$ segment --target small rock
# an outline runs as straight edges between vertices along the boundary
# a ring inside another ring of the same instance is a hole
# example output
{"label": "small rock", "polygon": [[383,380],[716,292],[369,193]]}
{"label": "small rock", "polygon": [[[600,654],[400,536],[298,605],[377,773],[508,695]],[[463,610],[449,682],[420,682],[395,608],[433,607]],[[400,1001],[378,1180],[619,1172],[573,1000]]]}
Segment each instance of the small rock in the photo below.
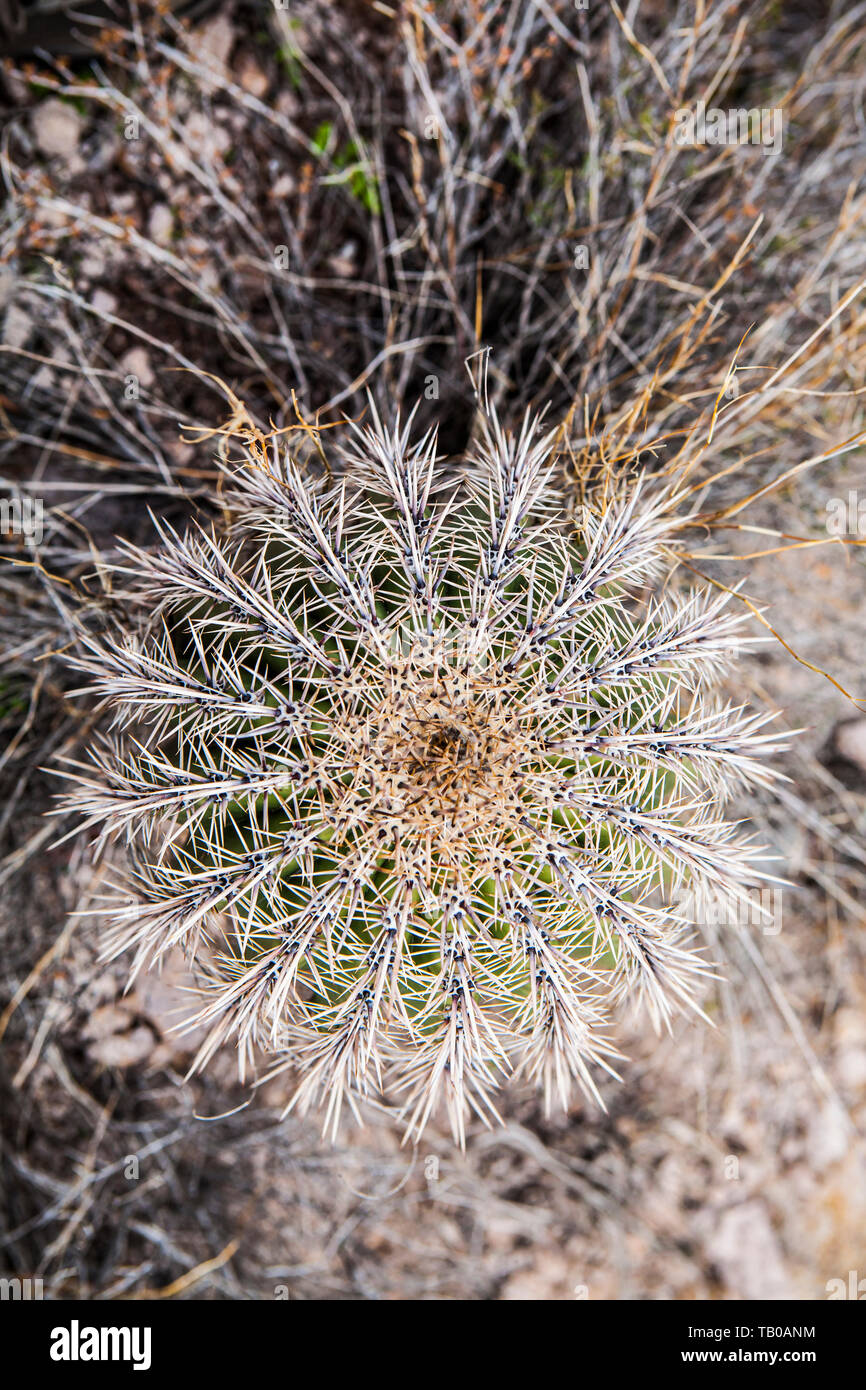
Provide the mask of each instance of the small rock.
{"label": "small rock", "polygon": [[129,1027],[131,1019],[130,1012],[118,1004],[109,1004],[97,1008],[90,1016],[82,1028],[82,1036],[87,1039],[100,1040],[121,1032]]}
{"label": "small rock", "polygon": [[778,1241],[763,1203],[756,1199],[729,1208],[720,1214],[717,1226],[706,1242],[706,1255],[718,1268],[728,1292],[747,1301],[784,1300],[792,1296]]}
{"label": "small rock", "polygon": [[39,368],[31,379],[29,390],[37,391],[52,392],[55,388],[57,379],[55,374],[46,364]]}
{"label": "small rock", "polygon": [[857,1097],[866,1091],[866,1050],[861,1044],[841,1049],[837,1055],[837,1066],[840,1085]]}
{"label": "small rock", "polygon": [[290,173],[283,173],[276,180],[271,190],[271,197],[277,199],[285,198],[292,194],[296,188],[296,181]]}
{"label": "small rock", "polygon": [[809,1128],[806,1151],[813,1170],[820,1173],[833,1164],[842,1160],[848,1151],[851,1135],[851,1125],[843,1107],[836,1102],[828,1101],[813,1115]]}
{"label": "small rock", "polygon": [[256,61],[252,57],[248,57],[243,60],[238,73],[238,81],[241,87],[252,96],[260,99],[267,93],[269,86],[269,79]]}
{"label": "small rock", "polygon": [[577,1278],[574,1268],[558,1251],[547,1251],[531,1266],[513,1273],[503,1282],[499,1297],[504,1301],[562,1301],[575,1297],[574,1289],[582,1282]]}
{"label": "small rock", "polygon": [[46,208],[40,212],[40,220],[46,227],[59,229],[67,227],[69,220],[67,214],[62,208]]}
{"label": "small rock", "polygon": [[356,248],[354,243],[350,241],[345,243],[338,253],[330,257],[328,261],[329,266],[335,275],[342,278],[350,278],[355,274],[356,260]]}
{"label": "small rock", "polygon": [[838,1008],[832,1016],[833,1039],[837,1047],[866,1047],[866,1017],[859,1007],[845,1005]]}
{"label": "small rock", "polygon": [[16,305],[12,304],[7,308],[3,337],[7,346],[14,348],[22,348],[25,344],[30,335],[33,325],[32,321],[26,313]]}
{"label": "small rock", "polygon": [[48,156],[59,156],[67,159],[76,153],[83,123],[81,116],[74,107],[56,98],[50,98],[35,108],[32,118],[34,138],[39,149]]}
{"label": "small rock", "polygon": [[277,96],[274,105],[277,113],[291,119],[299,113],[300,107],[300,102],[298,96],[294,91],[287,87],[282,90]]}
{"label": "small rock", "polygon": [[91,281],[101,276],[105,271],[105,257],[100,254],[90,254],[83,257],[79,266],[79,278],[83,281]]}
{"label": "small rock", "polygon": [[179,1052],[187,1052],[197,1047],[206,1035],[207,1029],[184,1029],[183,1024],[196,1012],[197,1004],[190,991],[194,981],[179,951],[173,951],[164,962],[162,973],[146,973],[141,976],[138,989],[140,1013],[145,1016],[155,1032]]}
{"label": "small rock", "polygon": [[133,1066],[147,1060],[154,1051],[155,1043],[154,1035],[148,1027],[141,1025],[126,1033],[112,1035],[93,1043],[88,1050],[91,1059],[107,1067],[123,1068]]}
{"label": "small rock", "polygon": [[107,972],[90,979],[82,993],[79,1003],[82,1010],[92,1012],[103,1003],[116,1001],[119,990],[119,982],[113,973]]}
{"label": "small rock", "polygon": [[115,296],[105,289],[99,288],[94,291],[91,299],[91,303],[94,311],[100,314],[114,314],[117,307],[117,301]]}
{"label": "small rock", "polygon": [[229,56],[235,40],[234,26],[228,16],[220,14],[204,23],[196,30],[197,56],[204,67],[213,67],[225,71]]}
{"label": "small rock", "polygon": [[8,91],[8,95],[14,107],[23,107],[27,102],[30,96],[30,91],[26,80],[23,75],[16,72],[11,63],[6,66],[4,73],[4,82]]}
{"label": "small rock", "polygon": [[189,464],[195,455],[195,450],[193,446],[182,439],[169,442],[166,446],[166,451],[175,463],[181,467]]}
{"label": "small rock", "polygon": [[859,767],[862,771],[866,772],[866,718],[858,718],[843,722],[837,728],[835,734],[835,743],[836,749],[840,756]]}
{"label": "small rock", "polygon": [[220,122],[208,118],[203,111],[193,111],[184,126],[186,140],[200,155],[206,161],[221,157],[231,144],[231,135]]}
{"label": "small rock", "polygon": [[172,238],[174,226],[174,220],[172,212],[169,206],[163,203],[153,205],[148,220],[148,234],[151,240],[160,246],[168,246]]}
{"label": "small rock", "polygon": [[136,377],[140,386],[148,390],[154,383],[156,378],[151,366],[149,357],[145,349],[141,347],[135,347],[128,351],[120,361],[120,367],[125,375],[131,375]]}

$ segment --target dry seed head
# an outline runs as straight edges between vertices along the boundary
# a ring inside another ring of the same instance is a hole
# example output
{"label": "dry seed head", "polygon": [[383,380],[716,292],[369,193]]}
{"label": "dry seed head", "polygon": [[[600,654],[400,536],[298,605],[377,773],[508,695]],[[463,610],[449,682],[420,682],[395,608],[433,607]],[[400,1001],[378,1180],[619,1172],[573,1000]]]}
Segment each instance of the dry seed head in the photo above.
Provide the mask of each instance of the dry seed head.
{"label": "dry seed head", "polygon": [[180,945],[199,972],[205,999],[195,1021],[209,1029],[197,1066],[228,1041],[238,1046],[242,1073],[262,1048],[299,1077],[291,1105],[323,1104],[332,1131],[343,1106],[371,1093],[400,1093],[413,1136],[443,1100],[460,1143],[468,1110],[495,1119],[493,1091],[515,1071],[565,1106],[576,1083],[597,1096],[593,1072],[613,1065],[606,1013],[621,998],[643,1001],[658,1027],[680,1007],[695,1007],[709,968],[669,901],[683,886],[736,896],[759,877],[756,847],[740,840],[718,810],[732,786],[769,782],[767,718],[721,704],[712,686],[746,638],[726,596],[638,600],[637,593],[666,573],[670,497],[647,498],[640,488],[566,522],[549,479],[557,435],[528,414],[517,434],[507,433],[483,398],[478,442],[459,479],[442,471],[432,434],[412,443],[412,421],[386,428],[376,414],[342,446],[340,483],[317,481],[285,449],[255,440],[232,476],[235,525],[224,539],[198,529],[182,539],[164,525],[154,551],[129,548],[121,566],[132,621],[146,607],[148,624],[112,641],[83,632],[77,662],[113,714],[113,731],[90,768],[75,770],[72,800],[101,837],[127,840],[139,903],[114,914],[105,953],[133,950],[135,973]]}

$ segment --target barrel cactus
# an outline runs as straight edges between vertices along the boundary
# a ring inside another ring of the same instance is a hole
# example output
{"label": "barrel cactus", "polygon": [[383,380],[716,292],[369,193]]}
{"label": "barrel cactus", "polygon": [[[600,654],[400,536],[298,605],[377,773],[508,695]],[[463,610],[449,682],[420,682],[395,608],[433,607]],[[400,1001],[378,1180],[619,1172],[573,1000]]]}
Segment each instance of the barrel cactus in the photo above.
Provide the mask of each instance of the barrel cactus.
{"label": "barrel cactus", "polygon": [[412,1137],[442,1101],[461,1143],[468,1111],[494,1120],[497,1089],[509,1074],[527,1079],[564,1106],[577,1085],[595,1096],[598,1070],[614,1071],[609,1013],[623,999],[643,1001],[657,1026],[700,1002],[711,967],[673,903],[682,889],[738,895],[758,874],[757,851],[719,811],[732,787],[769,782],[767,717],[721,701],[717,680],[744,642],[743,617],[724,594],[657,595],[671,565],[672,494],[639,487],[567,515],[551,479],[559,435],[528,414],[516,433],[505,430],[481,393],[476,446],[458,468],[443,469],[433,433],[413,441],[413,422],[351,424],[333,456],[314,430],[316,469],[291,446],[247,429],[242,461],[227,465],[230,524],[220,535],[197,526],[182,538],[164,523],[153,549],[127,547],[114,579],[114,606],[127,616],[112,636],[83,627],[77,660],[114,718],[90,765],[73,767],[70,798],[99,839],[125,839],[135,896],[105,927],[105,955],[133,951],[133,975],[183,947],[204,992],[195,1021],[209,1030],[194,1065],[235,1043],[243,1076],[266,1055],[295,1077],[291,1106],[323,1105],[329,1130],[365,1096],[397,1097]]}

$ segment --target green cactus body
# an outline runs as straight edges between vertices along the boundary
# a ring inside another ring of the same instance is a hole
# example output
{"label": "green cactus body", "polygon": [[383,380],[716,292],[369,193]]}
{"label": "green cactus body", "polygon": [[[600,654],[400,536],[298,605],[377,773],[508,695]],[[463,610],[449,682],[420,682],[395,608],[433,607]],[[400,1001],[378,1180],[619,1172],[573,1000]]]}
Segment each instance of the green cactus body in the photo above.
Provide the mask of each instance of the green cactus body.
{"label": "green cactus body", "polygon": [[83,633],[78,663],[114,713],[114,732],[90,769],[73,773],[87,824],[128,839],[138,900],[107,929],[106,953],[133,950],[137,972],[180,945],[201,975],[204,1000],[196,1019],[210,1028],[197,1063],[233,1039],[245,1068],[262,1049],[298,1072],[292,1104],[325,1103],[327,1123],[336,1128],[342,1103],[378,1091],[399,1094],[413,1135],[443,1098],[461,1143],[468,1109],[492,1120],[495,1088],[515,1071],[566,1105],[575,1082],[595,1095],[594,1070],[613,1067],[606,1013],[622,997],[646,1001],[657,1024],[696,1001],[709,968],[669,900],[680,885],[735,895],[757,876],[755,847],[740,841],[718,810],[732,784],[768,781],[766,718],[720,703],[712,685],[745,638],[725,596],[639,601],[638,594],[667,573],[672,496],[633,490],[599,511],[568,519],[550,479],[557,436],[529,417],[510,435],[484,402],[477,447],[458,478],[441,471],[431,434],[413,444],[410,425],[354,427],[337,484],[311,481],[286,451],[254,449],[233,472],[233,530],[222,540],[200,531],[181,539],[165,526],[154,551],[127,550],[129,612],[150,611],[145,631],[110,641]]}

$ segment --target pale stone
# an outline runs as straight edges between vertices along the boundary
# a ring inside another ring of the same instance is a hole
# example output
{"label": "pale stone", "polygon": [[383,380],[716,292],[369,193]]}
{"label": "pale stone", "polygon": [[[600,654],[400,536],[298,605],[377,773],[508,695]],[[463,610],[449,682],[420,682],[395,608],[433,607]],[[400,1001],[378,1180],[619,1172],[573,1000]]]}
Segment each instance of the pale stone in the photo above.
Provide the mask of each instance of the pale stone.
{"label": "pale stone", "polygon": [[7,346],[14,348],[22,348],[29,337],[33,326],[31,318],[18,306],[13,304],[7,309],[3,333],[3,339]]}
{"label": "pale stone", "polygon": [[152,241],[161,246],[168,246],[172,238],[174,223],[174,219],[170,207],[163,203],[156,203],[151,210],[148,221],[148,235]]}
{"label": "pale stone", "polygon": [[33,391],[42,391],[49,392],[53,391],[56,385],[56,376],[47,365],[43,365],[37,370],[32,379],[30,384]]}
{"label": "pale stone", "polygon": [[249,56],[243,62],[238,73],[238,80],[241,87],[255,98],[260,99],[267,93],[269,85],[269,79],[257,62]]}
{"label": "pale stone", "polygon": [[291,118],[297,115],[300,109],[300,103],[297,94],[289,88],[285,88],[277,95],[274,105],[278,114]]}
{"label": "pale stone", "polygon": [[835,737],[836,747],[840,755],[866,772],[866,719],[856,719],[844,722],[837,728]]}
{"label": "pale stone", "polygon": [[120,361],[120,366],[125,375],[131,375],[136,377],[140,385],[146,389],[153,385],[156,379],[147,353],[143,347],[136,347],[128,351]]}
{"label": "pale stone", "polygon": [[96,1008],[90,1015],[82,1029],[82,1036],[88,1039],[100,1040],[118,1033],[124,1032],[130,1025],[131,1017],[129,1009],[124,1007],[121,1001]]}
{"label": "pale stone", "polygon": [[155,1046],[155,1038],[150,1029],[143,1025],[123,1034],[115,1034],[93,1043],[88,1050],[91,1059],[108,1067],[124,1068],[136,1065],[150,1058]]}
{"label": "pale stone", "polygon": [[186,143],[195,152],[199,160],[210,161],[224,153],[231,144],[231,135],[222,125],[210,118],[203,111],[194,111],[187,120],[184,127]]}
{"label": "pale stone", "polygon": [[355,261],[356,249],[354,242],[346,242],[338,253],[330,257],[328,262],[329,266],[335,275],[342,278],[348,278],[354,276],[356,263]]}
{"label": "pale stone", "polygon": [[828,1101],[817,1110],[812,1117],[808,1132],[807,1151],[812,1169],[816,1172],[822,1172],[845,1157],[852,1138],[852,1128],[843,1106],[835,1102]]}
{"label": "pale stone", "polygon": [[296,181],[292,175],[288,173],[283,173],[276,180],[271,191],[271,197],[279,199],[286,198],[296,190]]}
{"label": "pale stone", "polygon": [[189,464],[195,455],[195,451],[194,447],[183,439],[179,439],[166,445],[166,451],[177,465],[182,466]]}
{"label": "pale stone", "polygon": [[196,55],[203,66],[225,70],[235,39],[234,28],[230,19],[224,15],[218,15],[199,26],[195,34],[197,42],[195,48]]}
{"label": "pale stone", "polygon": [[77,110],[72,106],[56,98],[50,98],[35,108],[32,118],[34,139],[41,152],[49,156],[58,156],[69,159],[77,150],[83,122]]}
{"label": "pale stone", "polygon": [[706,1243],[706,1254],[718,1268],[727,1292],[746,1300],[784,1300],[793,1296],[777,1239],[764,1204],[756,1199],[729,1208],[720,1214],[717,1225]]}
{"label": "pale stone", "polygon": [[117,307],[117,301],[115,296],[105,289],[99,288],[94,291],[91,300],[92,306],[95,311],[100,314],[114,314]]}
{"label": "pale stone", "polygon": [[104,274],[106,269],[106,259],[101,249],[94,254],[86,255],[82,260],[79,267],[79,275],[82,280],[92,280]]}
{"label": "pale stone", "polygon": [[207,1030],[201,1027],[188,1030],[182,1026],[196,1012],[197,1004],[191,992],[194,982],[180,951],[174,950],[164,959],[161,972],[144,973],[138,983],[140,1011],[166,1043],[170,1053],[184,1054],[198,1047],[207,1035]]}
{"label": "pale stone", "polygon": [[572,1265],[559,1252],[546,1251],[543,1256],[527,1268],[517,1271],[510,1275],[501,1288],[500,1297],[501,1301],[563,1301],[573,1299],[577,1296],[575,1289],[581,1289],[586,1284],[591,1298],[591,1289],[585,1280],[581,1280]]}

